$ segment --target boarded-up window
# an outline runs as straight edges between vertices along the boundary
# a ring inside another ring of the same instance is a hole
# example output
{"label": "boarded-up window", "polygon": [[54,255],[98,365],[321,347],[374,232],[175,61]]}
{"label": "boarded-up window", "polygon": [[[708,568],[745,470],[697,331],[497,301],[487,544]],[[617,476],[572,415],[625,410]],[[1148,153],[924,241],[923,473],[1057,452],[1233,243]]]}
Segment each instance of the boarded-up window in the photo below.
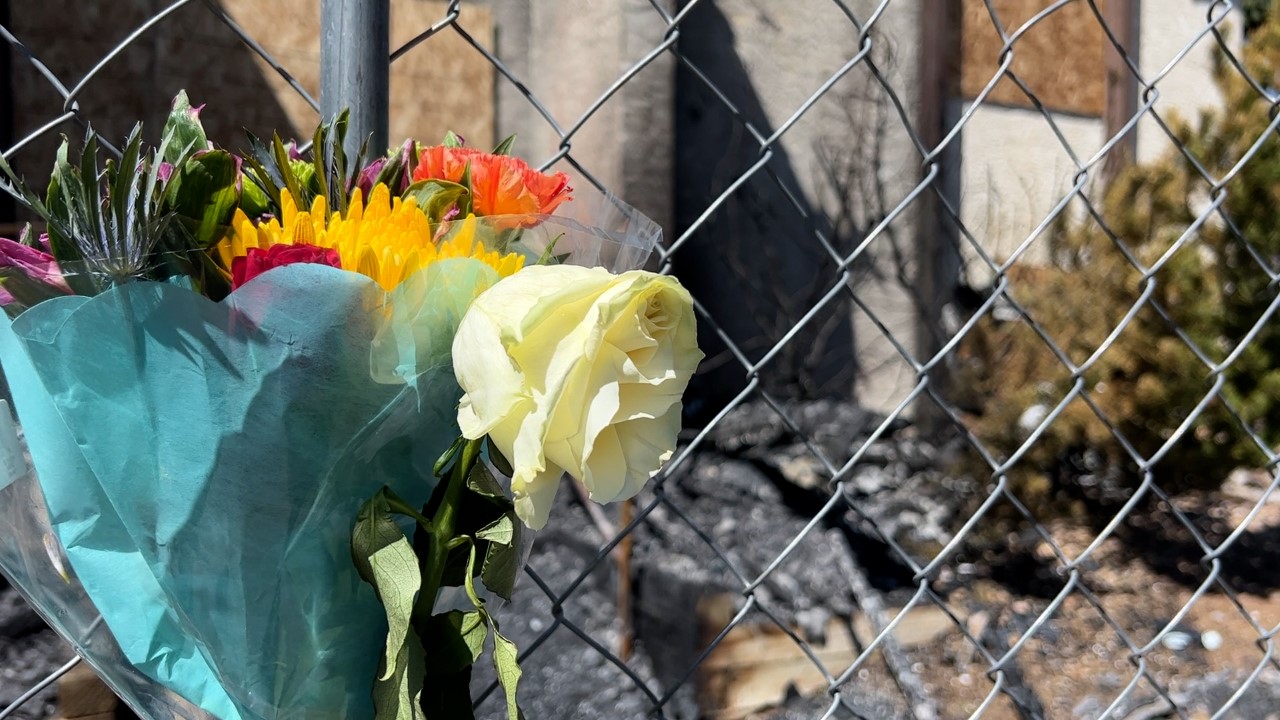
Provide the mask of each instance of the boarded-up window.
{"label": "boarded-up window", "polygon": [[[1087,116],[1102,116],[1106,97],[1105,50],[1109,42],[1088,3],[1081,0],[1064,5],[1040,20],[1014,41],[1012,63],[1010,69],[1048,109]],[[963,0],[961,83],[962,94],[967,100],[976,97],[999,70],[1004,43],[983,0]],[[992,0],[991,4],[1006,34],[1011,36],[1031,18],[1053,4],[1052,0]],[[1006,74],[985,101],[1020,107],[1034,107],[1030,99]]]}

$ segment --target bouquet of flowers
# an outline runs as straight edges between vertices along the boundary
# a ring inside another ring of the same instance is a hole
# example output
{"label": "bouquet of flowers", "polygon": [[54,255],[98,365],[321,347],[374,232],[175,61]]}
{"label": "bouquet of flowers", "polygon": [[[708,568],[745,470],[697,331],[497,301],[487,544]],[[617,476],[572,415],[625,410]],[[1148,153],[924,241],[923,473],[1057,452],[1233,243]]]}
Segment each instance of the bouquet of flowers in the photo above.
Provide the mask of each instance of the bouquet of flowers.
{"label": "bouquet of flowers", "polygon": [[680,424],[681,396],[700,358],[690,296],[674,279],[638,270],[659,238],[655,224],[609,196],[571,191],[566,175],[541,173],[509,155],[510,139],[490,153],[467,147],[455,135],[430,148],[411,141],[369,162],[345,154],[346,117],[319,126],[308,149],[252,137],[243,157],[210,144],[185,94],[178,96],[157,147],[147,147],[135,128],[118,159],[102,163],[92,131],[75,158],[64,141],[46,193],[33,192],[0,157],[0,178],[47,227],[0,244],[0,361],[33,469],[29,469],[8,410],[0,413],[0,515],[10,527],[0,545],[0,566],[113,687],[144,716],[237,719],[470,718],[469,670],[489,650],[515,719],[516,649],[501,633],[494,609],[511,594],[534,531],[544,525],[562,475],[574,477],[600,503],[632,497],[671,455]]}

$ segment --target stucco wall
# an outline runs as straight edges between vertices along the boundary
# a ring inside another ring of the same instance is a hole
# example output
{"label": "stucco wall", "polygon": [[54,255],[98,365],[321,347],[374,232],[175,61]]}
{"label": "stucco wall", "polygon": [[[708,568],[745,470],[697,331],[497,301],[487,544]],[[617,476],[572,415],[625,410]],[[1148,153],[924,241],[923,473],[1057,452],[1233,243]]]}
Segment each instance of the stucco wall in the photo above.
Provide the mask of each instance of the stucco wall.
{"label": "stucco wall", "polygon": [[[1077,168],[1066,148],[1083,162],[1098,151],[1105,139],[1102,120],[1059,114],[1050,114],[1062,138],[1054,133],[1053,126],[1039,112],[986,104],[977,108],[962,131],[962,173],[960,200],[962,222],[996,264],[1004,263],[1032,234],[1072,187]],[[982,284],[991,281],[992,273],[966,241],[961,246],[968,260],[969,283]],[[1043,262],[1046,258],[1045,242],[1035,238],[1019,258],[1027,262]],[[1078,214],[1082,208],[1078,202],[1064,211]],[[960,106],[968,111],[969,103]]]}
{"label": "stucco wall", "polygon": [[[567,133],[591,107],[620,78],[661,42],[667,26],[648,0],[529,2],[525,0],[485,0],[498,27],[492,47],[505,64],[550,114],[561,130]],[[575,183],[583,185],[582,170],[672,233],[673,155],[674,57],[664,53],[630,78],[572,134],[568,144],[573,163],[561,158],[554,168],[576,176]],[[537,164],[561,155],[561,136],[515,84],[501,79],[496,88],[498,135],[517,134],[517,152]],[[674,11],[675,0],[663,0],[659,4]]]}
{"label": "stucco wall", "polygon": [[[1211,3],[1204,0],[1148,0],[1144,3],[1140,32],[1141,67],[1146,78],[1151,81],[1191,43],[1204,28]],[[1156,84],[1160,95],[1155,108],[1163,115],[1171,112],[1192,119],[1197,109],[1221,103],[1221,96],[1212,80],[1217,41],[1212,35],[1204,35],[1198,39],[1189,51]],[[1153,119],[1145,118],[1139,124],[1138,159],[1143,162],[1152,160],[1173,149],[1168,137]],[[1230,47],[1237,50],[1242,42],[1243,17],[1236,8],[1222,27],[1222,32]],[[1223,13],[1220,6],[1215,12],[1215,16]]]}
{"label": "stucco wall", "polygon": [[[767,164],[704,221],[704,211],[761,158],[759,143],[745,127],[747,122],[765,137],[784,125],[837,70],[859,52],[858,29],[828,0],[797,0],[785,4],[722,0],[697,6],[682,26],[680,51],[727,96],[742,116],[737,119],[692,71],[678,70],[676,116],[676,228],[681,231],[701,222],[676,257],[676,268],[724,330],[752,361],[766,355],[799,320],[808,323],[773,358],[761,375],[776,393],[855,394],[860,401],[887,410],[903,397],[915,378],[871,320],[841,297],[810,318],[807,314],[836,283],[839,275],[813,233],[822,231],[843,255],[852,251],[879,219],[893,210],[921,178],[920,160],[883,90],[863,65],[855,67],[780,137]],[[892,242],[900,243],[910,266],[916,262],[913,207],[873,243],[858,265],[857,293],[905,345],[913,347],[919,322],[894,264]],[[920,3],[892,2],[872,29],[873,56],[910,114],[918,105]],[[726,357],[709,333],[708,386],[722,395],[706,401],[714,409],[743,388],[749,379],[738,361]],[[871,18],[878,3],[862,0],[848,4],[854,17]],[[871,278],[873,269],[885,271],[882,279]]]}

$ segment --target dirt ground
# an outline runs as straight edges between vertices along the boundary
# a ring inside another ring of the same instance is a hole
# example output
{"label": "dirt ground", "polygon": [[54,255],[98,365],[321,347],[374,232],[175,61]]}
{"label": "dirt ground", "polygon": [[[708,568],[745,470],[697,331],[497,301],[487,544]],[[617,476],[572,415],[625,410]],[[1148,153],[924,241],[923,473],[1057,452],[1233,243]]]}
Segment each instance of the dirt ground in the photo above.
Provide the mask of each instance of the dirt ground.
{"label": "dirt ground", "polygon": [[[1214,549],[1246,520],[1244,531],[1228,544],[1217,562],[1201,563],[1206,553],[1167,504],[1124,524],[1119,536],[1106,539],[1077,568],[1075,584],[1051,613],[1049,609],[1073,578],[1048,543],[1035,544],[1030,552],[1039,562],[1022,571],[1037,575],[1034,593],[1017,589],[1016,583],[983,578],[957,583],[944,596],[947,607],[994,659],[1023,643],[1006,667],[1005,685],[1025,701],[1020,711],[1005,693],[998,693],[981,717],[999,720],[1042,716],[1048,718],[1123,718],[1210,718],[1226,707],[1219,717],[1264,720],[1280,717],[1280,671],[1270,650],[1272,632],[1280,626],[1280,588],[1274,577],[1280,570],[1280,504],[1274,496],[1263,503],[1264,477],[1237,477],[1217,494],[1181,497],[1175,506]],[[981,706],[993,689],[989,661],[952,621],[930,641],[911,648],[928,694],[937,702],[941,717],[968,717]],[[1079,558],[1095,537],[1094,530],[1059,523],[1047,529],[1068,560]],[[1033,625],[1043,616],[1045,622],[1032,632]]]}
{"label": "dirt ground", "polygon": [[[916,691],[941,719],[979,716],[993,720],[1111,718],[1146,720],[1153,718],[1280,720],[1280,669],[1269,650],[1271,632],[1280,626],[1280,497],[1263,500],[1265,477],[1236,477],[1218,493],[1178,498],[1175,508],[1160,502],[1127,520],[1080,561],[1098,531],[1061,522],[1044,526],[1075,572],[1071,573],[1049,543],[1023,532],[1001,550],[951,563],[932,586],[942,606],[928,599],[910,607],[896,632],[899,668],[905,663],[917,684]],[[821,717],[830,703],[825,677],[786,634],[763,625],[734,630],[708,659],[702,675],[706,716],[724,719]],[[877,651],[860,665],[840,691],[850,703],[832,718],[922,718],[919,704],[913,715],[897,673],[891,673],[883,653]],[[876,635],[865,616],[832,620],[823,638],[811,642],[815,654],[834,677],[851,664]],[[1185,527],[1175,510],[1200,533],[1210,549],[1217,547],[1244,523],[1215,562],[1201,562],[1207,551]],[[996,691],[992,667],[1013,648],[1015,652],[1002,663],[1001,691]],[[891,617],[898,614],[910,595],[896,594]]]}

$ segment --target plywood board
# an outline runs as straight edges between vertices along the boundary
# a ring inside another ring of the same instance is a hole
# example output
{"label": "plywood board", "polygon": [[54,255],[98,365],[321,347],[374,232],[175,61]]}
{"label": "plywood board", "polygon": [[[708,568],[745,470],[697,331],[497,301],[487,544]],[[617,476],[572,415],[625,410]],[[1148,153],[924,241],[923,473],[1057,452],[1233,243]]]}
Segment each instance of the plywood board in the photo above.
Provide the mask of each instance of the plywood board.
{"label": "plywood board", "polygon": [[[1012,42],[1012,63],[984,101],[1019,107],[1034,107],[1032,100],[1008,75],[1015,74],[1048,109],[1099,118],[1105,109],[1106,97],[1105,51],[1110,47],[1103,30],[1088,3],[1078,0],[1058,8],[1028,28]],[[963,0],[961,51],[961,94],[966,99],[976,98],[1000,71],[1005,43],[984,0]],[[1053,4],[1053,0],[992,0],[990,4],[1006,35],[1012,37],[1028,21]]]}

